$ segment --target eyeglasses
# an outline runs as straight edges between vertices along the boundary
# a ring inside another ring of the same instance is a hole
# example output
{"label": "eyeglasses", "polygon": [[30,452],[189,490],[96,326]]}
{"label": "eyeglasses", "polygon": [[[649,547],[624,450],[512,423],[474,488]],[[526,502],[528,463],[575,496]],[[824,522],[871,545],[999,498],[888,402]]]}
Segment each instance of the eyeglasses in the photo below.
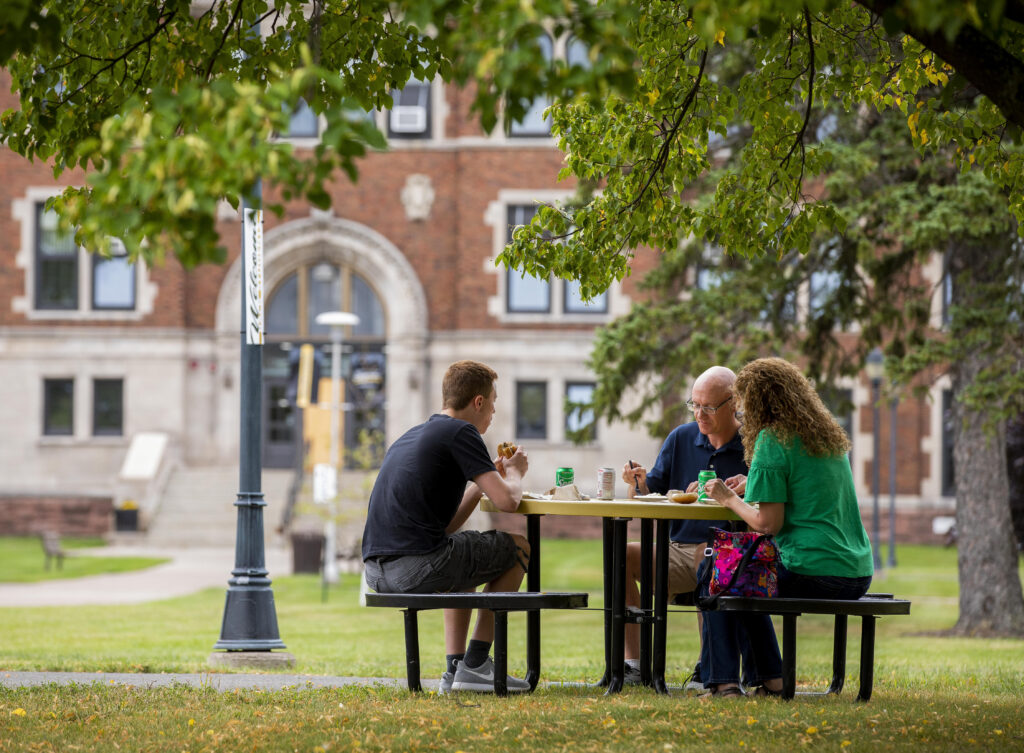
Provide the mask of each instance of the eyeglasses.
{"label": "eyeglasses", "polygon": [[692,411],[695,415],[701,411],[705,415],[715,415],[718,410],[728,402],[734,398],[730,396],[716,406],[708,406],[696,404],[691,400],[689,400],[685,403],[688,409]]}

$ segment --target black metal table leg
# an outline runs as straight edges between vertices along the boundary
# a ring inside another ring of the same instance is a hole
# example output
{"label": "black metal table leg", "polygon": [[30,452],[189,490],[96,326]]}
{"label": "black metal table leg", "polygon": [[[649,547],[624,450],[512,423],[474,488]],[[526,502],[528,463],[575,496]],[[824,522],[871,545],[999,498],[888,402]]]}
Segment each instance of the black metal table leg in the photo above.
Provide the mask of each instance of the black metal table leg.
{"label": "black metal table leg", "polygon": [[667,634],[668,572],[670,520],[657,520],[656,567],[654,609],[652,678],[654,688],[658,693],[667,694],[668,690],[665,679]]}
{"label": "black metal table leg", "polygon": [[494,668],[495,674],[494,683],[495,695],[500,696],[508,696],[507,678],[507,612],[503,610],[494,610]]}
{"label": "black metal table leg", "polygon": [[605,664],[604,674],[597,684],[598,687],[607,686],[611,678],[612,615],[614,601],[613,586],[613,526],[610,518],[602,518],[602,545],[603,567],[604,636]]}
{"label": "black metal table leg", "polygon": [[795,694],[796,635],[797,614],[785,614],[783,618],[782,676],[783,686],[783,698],[792,699]]}
{"label": "black metal table leg", "polygon": [[421,691],[420,674],[420,664],[418,642],[418,632],[417,609],[404,609],[404,620],[407,668],[407,679],[409,690],[415,692]]}
{"label": "black metal table leg", "polygon": [[[535,689],[539,681],[541,662],[541,616],[540,611],[529,611],[526,616],[527,624],[527,673],[525,679],[530,685],[531,691]],[[531,553],[527,578],[527,590],[537,592],[541,591],[541,562],[540,515],[527,515],[527,538]]]}
{"label": "black metal table leg", "polygon": [[625,551],[627,518],[613,518],[613,595],[612,618],[611,659],[610,675],[606,695],[620,692],[623,686],[624,638],[625,618]]}
{"label": "black metal table leg", "polygon": [[652,686],[652,622],[649,618],[651,614],[653,582],[652,562],[653,558],[653,519],[641,519],[641,555],[640,608],[643,615],[639,626],[640,636],[639,648],[640,652],[640,675],[641,683],[645,686]]}
{"label": "black metal table leg", "polygon": [[835,615],[833,655],[833,677],[827,692],[837,694],[841,692],[845,682],[846,666],[847,634],[848,620],[847,615]]}
{"label": "black metal table leg", "polygon": [[875,625],[877,617],[871,615],[863,615],[862,620],[861,651],[860,656],[860,689],[857,697],[857,701],[868,701],[871,697],[873,686],[873,664],[875,637]]}

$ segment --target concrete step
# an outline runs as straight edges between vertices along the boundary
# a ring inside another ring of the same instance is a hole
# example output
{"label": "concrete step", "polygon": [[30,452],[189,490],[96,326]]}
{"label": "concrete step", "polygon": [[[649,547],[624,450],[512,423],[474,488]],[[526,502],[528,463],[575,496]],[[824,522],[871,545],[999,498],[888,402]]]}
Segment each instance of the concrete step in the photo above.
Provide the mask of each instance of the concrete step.
{"label": "concrete step", "polygon": [[[237,526],[237,509],[234,504],[238,493],[238,472],[236,466],[219,467],[178,468],[173,474],[156,514],[150,522],[145,536],[147,544],[169,547],[185,547],[234,546]],[[292,471],[270,470],[262,472],[261,481],[262,490],[269,505],[264,508],[265,545],[278,545],[280,537],[276,532],[287,498],[287,491],[292,479]]]}

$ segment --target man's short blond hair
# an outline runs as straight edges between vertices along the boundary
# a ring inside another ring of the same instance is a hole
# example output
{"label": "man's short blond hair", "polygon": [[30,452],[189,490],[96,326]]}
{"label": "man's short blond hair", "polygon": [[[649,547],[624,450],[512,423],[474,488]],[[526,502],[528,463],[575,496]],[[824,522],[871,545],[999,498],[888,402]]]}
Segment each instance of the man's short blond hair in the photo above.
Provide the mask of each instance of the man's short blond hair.
{"label": "man's short blond hair", "polygon": [[461,410],[471,403],[477,395],[489,397],[493,389],[493,383],[498,377],[497,373],[485,364],[470,360],[461,360],[450,365],[445,373],[442,384],[443,409]]}

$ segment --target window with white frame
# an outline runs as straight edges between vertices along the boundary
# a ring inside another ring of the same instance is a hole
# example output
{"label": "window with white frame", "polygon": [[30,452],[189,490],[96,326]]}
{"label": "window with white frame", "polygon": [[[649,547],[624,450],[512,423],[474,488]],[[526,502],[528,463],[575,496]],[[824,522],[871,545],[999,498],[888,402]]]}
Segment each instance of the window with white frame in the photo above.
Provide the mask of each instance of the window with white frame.
{"label": "window with white frame", "polygon": [[92,430],[94,436],[120,436],[124,435],[123,386],[123,379],[117,378],[93,379],[93,425]]}
{"label": "window with white frame", "polygon": [[[548,279],[541,280],[509,267],[506,271],[507,295],[507,310],[511,313],[549,313],[551,309],[551,286]],[[536,212],[536,207],[529,205],[509,205],[508,210],[508,226],[506,243],[511,243],[515,228],[528,224]]]}
{"label": "window with white frame", "polygon": [[705,245],[696,269],[695,276],[696,287],[700,290],[707,291],[719,287],[723,284],[725,275],[721,267],[724,254],[722,247],[707,242]]}
{"label": "window with white frame", "polygon": [[608,314],[608,295],[606,291],[588,301],[584,300],[580,292],[580,282],[574,281],[564,281],[564,309],[566,313],[599,314]]}
{"label": "window with white frame", "polygon": [[[505,273],[506,279],[506,309],[508,313],[554,313],[553,292],[550,280],[541,280],[514,269],[507,269]],[[561,300],[561,314],[591,314],[600,315],[607,314],[609,310],[607,290],[589,301],[584,301],[580,293],[579,281],[563,281]],[[513,204],[507,207],[507,224],[506,243],[511,243],[514,230],[518,227],[530,223],[537,210],[536,205]]]}
{"label": "window with white frame", "polygon": [[588,69],[592,66],[589,55],[589,47],[581,40],[574,36],[569,38],[566,44],[566,62],[571,66],[575,65]]}
{"label": "window with white frame", "polygon": [[108,258],[96,255],[92,257],[92,308],[96,310],[133,310],[136,304],[135,266],[130,263],[123,243],[115,239],[111,244],[111,256]]}
{"label": "window with white frame", "polygon": [[842,276],[835,268],[841,240],[838,236],[826,241],[821,250],[821,267],[811,272],[808,281],[808,305],[810,316],[815,317],[821,314],[829,300],[834,297],[842,282]]}
{"label": "window with white frame", "polygon": [[[550,98],[545,95],[540,95],[534,99],[530,107],[521,121],[511,121],[508,130],[510,137],[526,137],[549,136],[551,129],[551,116],[545,116],[545,111],[551,104]],[[539,48],[546,62],[550,63],[553,58],[553,43],[551,37],[543,32],[533,41]]]}
{"label": "window with white frame", "polygon": [[547,414],[547,384],[542,381],[516,381],[516,390],[515,414],[516,420],[516,437],[520,439],[546,439],[548,435]]}
{"label": "window with white frame", "polygon": [[300,99],[298,105],[290,115],[289,127],[284,136],[288,138],[317,138],[319,134],[319,118],[316,113],[304,99]]}
{"label": "window with white frame", "polygon": [[393,139],[431,139],[431,83],[412,79],[400,90],[392,91],[393,105],[387,115],[387,136]]}
{"label": "window with white frame", "polygon": [[[112,240],[110,257],[90,255],[75,244],[73,233],[60,230],[56,213],[46,209],[43,201],[35,204],[35,228],[33,309],[40,311],[133,311],[136,307],[137,274],[135,265],[130,263],[123,244],[116,239]],[[80,283],[80,275],[83,268],[88,282],[84,296]]]}
{"label": "window with white frame", "polygon": [[57,214],[51,210],[46,210],[41,202],[36,207],[35,286],[34,305],[36,309],[49,310],[78,310],[78,263],[79,251],[72,233],[62,232],[59,227]]}
{"label": "window with white frame", "polygon": [[565,430],[567,435],[585,431],[583,441],[593,441],[597,438],[596,425],[592,408],[586,407],[592,402],[596,384],[592,382],[567,382],[565,392],[566,407],[565,420]]}
{"label": "window with white frame", "polygon": [[74,431],[74,380],[70,378],[43,378],[43,401],[42,434],[48,436],[72,436]]}

